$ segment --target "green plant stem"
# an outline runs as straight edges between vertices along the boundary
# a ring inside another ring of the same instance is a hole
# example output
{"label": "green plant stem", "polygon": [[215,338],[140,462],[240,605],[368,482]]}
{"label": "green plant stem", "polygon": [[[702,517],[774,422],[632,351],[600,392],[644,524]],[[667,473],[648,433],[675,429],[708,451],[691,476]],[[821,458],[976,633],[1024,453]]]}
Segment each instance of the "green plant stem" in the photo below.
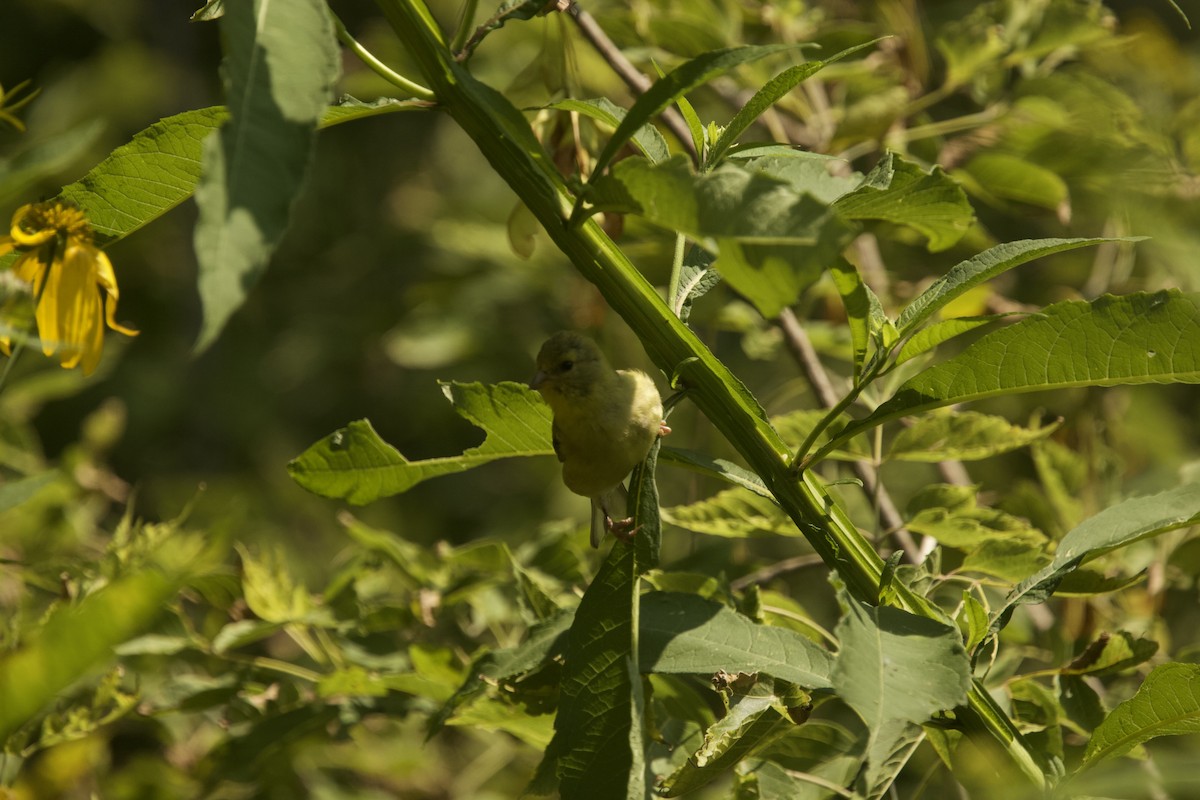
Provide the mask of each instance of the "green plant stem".
{"label": "green plant stem", "polygon": [[369,68],[385,80],[418,99],[432,101],[436,99],[434,93],[425,87],[404,77],[387,66],[352,36],[338,16],[330,9],[330,15],[333,21],[339,40],[358,57]]}
{"label": "green plant stem", "polygon": [[[757,473],[785,511],[827,565],[839,573],[852,597],[874,604],[884,563],[811,470],[797,476],[788,468],[791,450],[772,427],[755,399],[726,367],[673,312],[628,258],[591,218],[572,226],[568,220],[575,200],[520,112],[499,93],[474,79],[445,46],[435,20],[420,0],[377,0],[377,4],[422,70],[442,106],[468,134],[492,166],[540,221],[553,241],[637,334],[651,359],[669,376],[678,373],[689,397]],[[993,734],[1032,782],[1044,786],[1044,776],[1012,721],[998,708],[981,685],[975,684],[970,693],[967,724]],[[894,586],[899,602],[907,611],[936,618],[936,607],[899,583]]]}
{"label": "green plant stem", "polygon": [[462,50],[471,34],[478,5],[478,0],[466,0],[456,32],[450,44],[451,51],[457,53]]}
{"label": "green plant stem", "polygon": [[686,237],[681,233],[677,233],[667,291],[667,301],[671,306],[672,311],[678,316],[682,311],[683,299],[678,297],[683,261],[686,245]]}

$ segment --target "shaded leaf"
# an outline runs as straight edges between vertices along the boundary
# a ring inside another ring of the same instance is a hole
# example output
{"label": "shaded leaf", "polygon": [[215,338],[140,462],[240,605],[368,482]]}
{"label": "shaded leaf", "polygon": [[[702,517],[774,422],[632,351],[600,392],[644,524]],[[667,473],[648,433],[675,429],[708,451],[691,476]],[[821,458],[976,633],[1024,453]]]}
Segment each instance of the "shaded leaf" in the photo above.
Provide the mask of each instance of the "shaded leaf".
{"label": "shaded leaf", "polygon": [[[615,128],[619,126],[626,115],[627,111],[605,97],[583,100],[569,98],[550,104],[549,108],[576,112]],[[633,133],[631,140],[648,160],[653,163],[664,162],[670,155],[668,144],[658,129],[647,122]]]}
{"label": "shaded leaf", "polygon": [[1086,520],[1063,537],[1050,564],[1020,583],[1006,599],[1003,606],[993,614],[992,631],[997,631],[1005,625],[1017,605],[1043,602],[1050,596],[1065,576],[1087,560],[1151,536],[1200,522],[1200,484],[1187,484],[1159,494],[1129,499],[1109,507]]}
{"label": "shaded leaf", "polygon": [[659,788],[660,796],[675,797],[705,785],[734,767],[737,763],[768,746],[794,727],[782,711],[786,699],[775,693],[773,680],[742,674],[734,680],[727,713],[706,729],[702,744],[679,769],[665,779]]}
{"label": "shaded leaf", "polygon": [[1012,200],[1055,211],[1067,200],[1069,192],[1066,182],[1054,172],[1016,155],[997,152],[984,152],[975,156],[965,165],[964,170],[989,195],[1006,200]]}
{"label": "shaded leaf", "polygon": [[488,433],[482,445],[464,451],[461,455],[411,461],[378,437],[368,420],[359,420],[321,440],[288,464],[289,474],[303,487],[322,496],[344,499],[358,505],[403,492],[424,480],[468,469],[500,458],[554,455],[550,437],[551,412],[536,393],[523,384],[507,382],[492,385],[446,382],[441,384],[443,392],[459,414]]}
{"label": "shaded leaf", "polygon": [[634,133],[656,115],[689,91],[736,66],[796,47],[795,45],[764,45],[736,47],[708,52],[688,61],[657,81],[645,92],[639,96],[612,136],[597,160],[593,173],[598,175],[604,170]]}
{"label": "shaded leaf", "polygon": [[234,4],[220,20],[225,56],[224,67],[231,118],[204,144],[204,172],[196,191],[200,212],[194,235],[204,319],[197,345],[202,350],[216,338],[228,317],[241,305],[250,287],[257,281],[288,225],[291,204],[301,185],[310,160],[317,127],[325,111],[341,64],[327,7],[318,0],[259,0]]}
{"label": "shaded leaf", "polygon": [[830,674],[833,662],[828,652],[810,640],[790,630],[757,624],[723,605],[691,594],[653,592],[643,595],[641,604],[640,659],[643,672],[711,674],[721,671],[730,673],[755,672],[781,679],[806,688],[826,688],[830,686]]}
{"label": "shaded leaf", "polygon": [[715,165],[748,127],[766,111],[801,83],[825,67],[859,51],[877,44],[881,39],[876,39],[843,50],[827,59],[810,61],[790,68],[774,77],[755,94],[735,115],[712,146],[707,158],[709,164]]}

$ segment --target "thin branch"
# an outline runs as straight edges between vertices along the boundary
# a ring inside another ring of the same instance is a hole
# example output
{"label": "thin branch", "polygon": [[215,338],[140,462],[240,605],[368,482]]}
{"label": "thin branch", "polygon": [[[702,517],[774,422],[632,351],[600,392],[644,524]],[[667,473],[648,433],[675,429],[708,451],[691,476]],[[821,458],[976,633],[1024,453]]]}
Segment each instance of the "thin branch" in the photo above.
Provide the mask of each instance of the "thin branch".
{"label": "thin branch", "polygon": [[[590,14],[573,1],[566,9],[566,13],[576,24],[581,33],[634,93],[643,95],[653,83],[631,63]],[[678,140],[683,148],[695,162],[699,163],[699,157],[692,139],[690,130],[681,114],[673,108],[666,108],[662,114],[662,121]]]}
{"label": "thin branch", "polygon": [[[835,407],[840,399],[806,333],[790,309],[785,308],[779,317],[779,324],[784,336],[785,343],[806,376],[820,403],[827,409]],[[868,462],[854,461],[851,465],[856,477],[860,480],[867,495],[875,501],[880,519],[884,525],[895,537],[910,563],[920,564],[921,553],[915,541],[905,527],[903,519],[889,493],[879,481],[876,471]]]}

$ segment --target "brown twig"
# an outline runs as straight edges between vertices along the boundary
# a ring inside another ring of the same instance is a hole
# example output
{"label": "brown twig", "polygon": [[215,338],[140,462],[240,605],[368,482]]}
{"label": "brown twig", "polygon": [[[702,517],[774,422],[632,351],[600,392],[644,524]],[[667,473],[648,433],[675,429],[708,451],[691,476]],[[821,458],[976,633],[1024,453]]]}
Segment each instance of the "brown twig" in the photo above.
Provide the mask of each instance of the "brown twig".
{"label": "brown twig", "polygon": [[[575,2],[571,2],[565,12],[576,24],[582,34],[632,91],[640,95],[645,93],[653,83],[631,63],[590,14]],[[699,157],[688,126],[680,113],[675,108],[666,108],[662,114],[662,121],[693,160],[698,162]]]}

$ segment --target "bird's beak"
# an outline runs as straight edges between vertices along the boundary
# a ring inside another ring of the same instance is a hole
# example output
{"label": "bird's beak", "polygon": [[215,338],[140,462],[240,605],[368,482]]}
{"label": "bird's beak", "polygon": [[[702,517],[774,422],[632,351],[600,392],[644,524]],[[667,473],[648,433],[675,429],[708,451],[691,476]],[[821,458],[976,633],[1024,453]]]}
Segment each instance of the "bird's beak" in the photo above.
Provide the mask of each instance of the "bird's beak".
{"label": "bird's beak", "polygon": [[528,385],[531,388],[538,391],[548,378],[544,371],[538,370]]}

